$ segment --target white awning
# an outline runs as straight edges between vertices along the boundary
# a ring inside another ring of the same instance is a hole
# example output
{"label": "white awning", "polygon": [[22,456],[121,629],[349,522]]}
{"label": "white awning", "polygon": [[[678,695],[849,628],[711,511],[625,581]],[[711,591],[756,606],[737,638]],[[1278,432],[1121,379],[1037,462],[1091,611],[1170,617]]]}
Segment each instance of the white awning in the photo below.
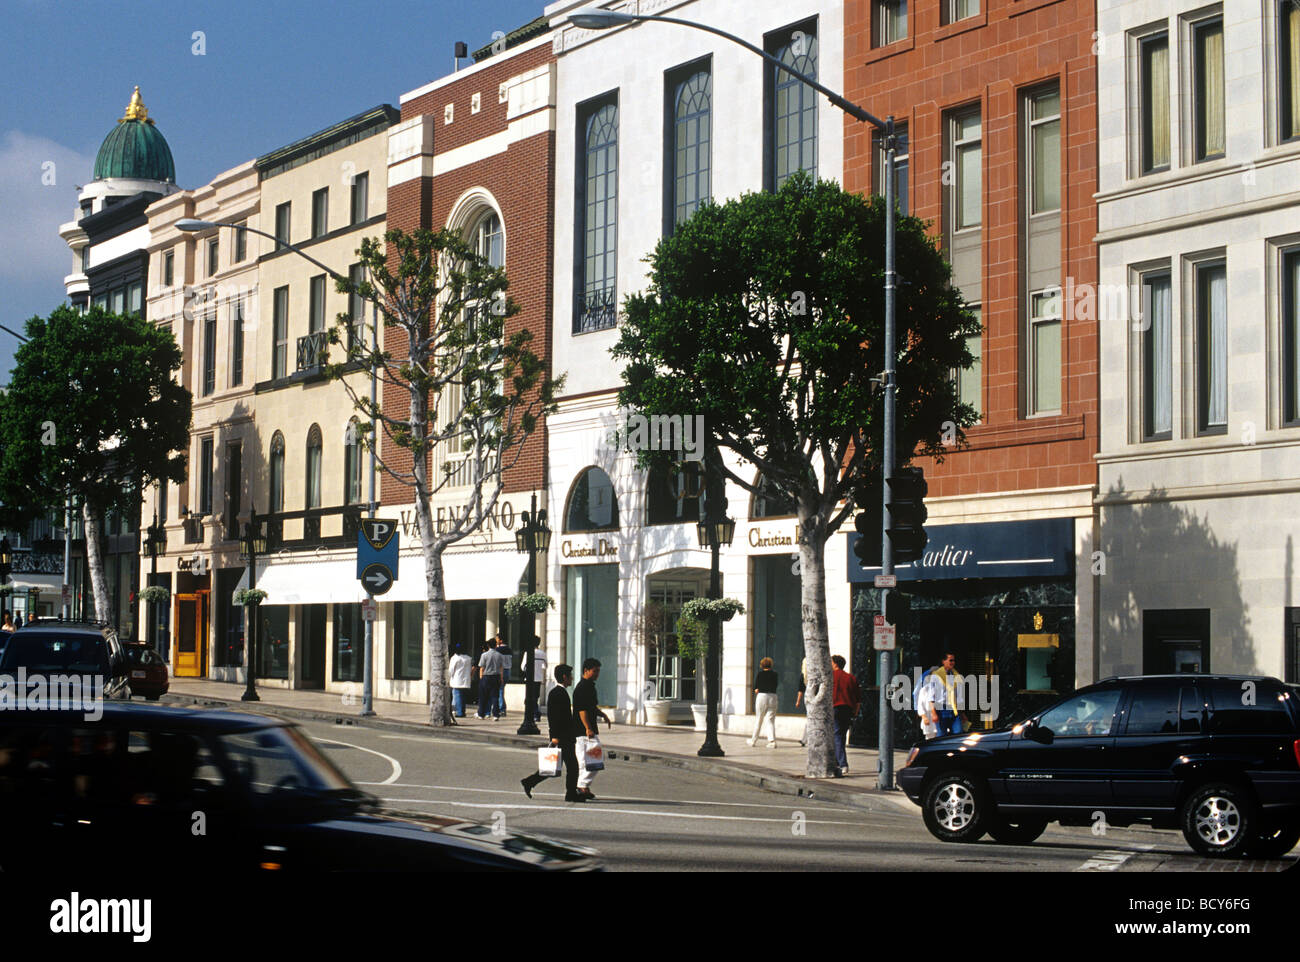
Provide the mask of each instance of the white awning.
{"label": "white awning", "polygon": [[[267,592],[266,605],[322,604],[327,603],[358,603],[366,597],[357,579],[355,558],[323,561],[302,560],[292,561],[276,559],[265,565],[258,563],[257,588]],[[248,588],[247,568],[235,589]]]}

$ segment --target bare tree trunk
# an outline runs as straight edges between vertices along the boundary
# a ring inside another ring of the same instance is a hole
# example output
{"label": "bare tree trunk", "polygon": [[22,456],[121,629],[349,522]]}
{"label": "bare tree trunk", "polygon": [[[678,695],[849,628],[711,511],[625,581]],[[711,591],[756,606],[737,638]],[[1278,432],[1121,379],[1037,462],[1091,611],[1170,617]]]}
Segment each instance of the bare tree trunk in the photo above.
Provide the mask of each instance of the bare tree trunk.
{"label": "bare tree trunk", "polygon": [[92,511],[88,503],[83,502],[83,516],[85,532],[85,542],[96,620],[111,622],[112,614],[109,604],[103,554],[101,550],[100,537],[101,529],[98,517]]}
{"label": "bare tree trunk", "polygon": [[837,768],[834,740],[833,684],[826,613],[825,571],[824,559],[825,539],[821,525],[808,526],[801,524],[799,541],[802,625],[805,648],[807,722],[805,739],[807,747],[806,776],[818,778],[832,776]]}

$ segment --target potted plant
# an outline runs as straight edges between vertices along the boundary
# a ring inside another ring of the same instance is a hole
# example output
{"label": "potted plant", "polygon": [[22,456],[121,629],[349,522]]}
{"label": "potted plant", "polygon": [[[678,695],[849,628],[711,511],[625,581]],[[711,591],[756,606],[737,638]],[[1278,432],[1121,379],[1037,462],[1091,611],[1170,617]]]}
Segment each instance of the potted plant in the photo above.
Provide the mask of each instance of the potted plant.
{"label": "potted plant", "polygon": [[555,609],[555,600],[547,594],[540,592],[530,594],[520,592],[505,600],[504,609],[507,616],[512,618],[523,612],[529,612],[535,615],[544,613],[548,608]]}
{"label": "potted plant", "polygon": [[[661,602],[650,601],[645,606],[636,620],[636,630],[638,641],[648,652],[653,653],[662,642],[665,622],[665,614]],[[643,702],[646,713],[646,725],[667,726],[671,705],[671,700],[657,698],[657,687],[652,681],[646,681]]]}
{"label": "potted plant", "polygon": [[241,589],[234,593],[233,600],[234,605],[249,606],[254,606],[259,604],[268,597],[267,592],[260,589]]}
{"label": "potted plant", "polygon": [[170,594],[167,588],[162,586],[154,585],[141,589],[138,596],[139,601],[146,604],[151,604],[155,603],[162,604],[166,603]]}

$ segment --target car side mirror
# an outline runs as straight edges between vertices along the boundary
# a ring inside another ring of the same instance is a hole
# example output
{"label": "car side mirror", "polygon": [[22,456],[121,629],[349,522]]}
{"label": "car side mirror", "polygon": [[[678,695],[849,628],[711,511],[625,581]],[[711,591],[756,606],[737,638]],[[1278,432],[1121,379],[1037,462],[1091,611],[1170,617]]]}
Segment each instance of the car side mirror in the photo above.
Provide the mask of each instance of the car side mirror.
{"label": "car side mirror", "polygon": [[1024,731],[1024,736],[1028,739],[1041,744],[1050,744],[1053,740],[1053,732],[1048,728],[1042,726],[1036,722],[1030,721]]}

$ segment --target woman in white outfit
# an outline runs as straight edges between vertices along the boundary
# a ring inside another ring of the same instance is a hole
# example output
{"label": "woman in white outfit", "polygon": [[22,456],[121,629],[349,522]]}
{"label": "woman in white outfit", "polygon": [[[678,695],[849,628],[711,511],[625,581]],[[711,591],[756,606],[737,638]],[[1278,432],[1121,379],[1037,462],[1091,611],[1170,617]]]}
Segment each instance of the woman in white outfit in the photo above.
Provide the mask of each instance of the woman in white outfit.
{"label": "woman in white outfit", "polygon": [[753,736],[746,741],[751,748],[758,739],[765,720],[770,720],[770,736],[767,747],[776,747],[775,721],[777,705],[777,693],[778,677],[776,672],[772,670],[773,662],[770,657],[764,657],[760,662],[760,670],[755,679],[754,690],[756,695],[755,708],[757,719]]}

